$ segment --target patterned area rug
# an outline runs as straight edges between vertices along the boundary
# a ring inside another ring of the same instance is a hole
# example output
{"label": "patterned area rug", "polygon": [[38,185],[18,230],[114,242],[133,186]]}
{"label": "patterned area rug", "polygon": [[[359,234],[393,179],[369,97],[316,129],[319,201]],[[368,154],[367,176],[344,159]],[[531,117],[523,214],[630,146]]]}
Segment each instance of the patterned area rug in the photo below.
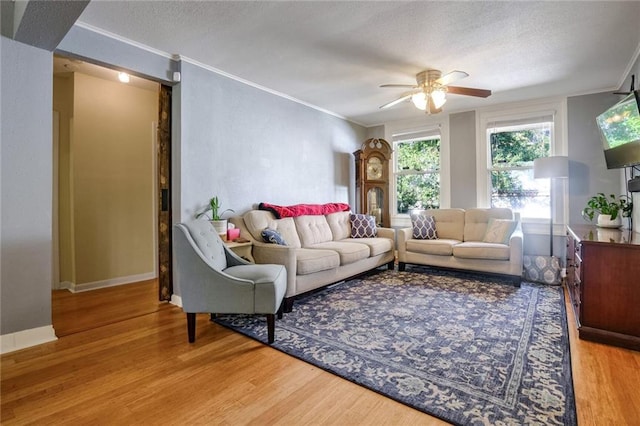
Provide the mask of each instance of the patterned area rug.
{"label": "patterned area rug", "polygon": [[[563,288],[526,283],[517,288],[498,278],[407,266],[407,272],[385,271],[348,281],[296,301],[293,311],[276,322],[275,348],[405,404],[454,424],[467,425],[524,424],[547,425],[576,425],[576,419]],[[226,315],[216,319],[220,324],[262,341],[266,341],[266,320],[260,316]]]}

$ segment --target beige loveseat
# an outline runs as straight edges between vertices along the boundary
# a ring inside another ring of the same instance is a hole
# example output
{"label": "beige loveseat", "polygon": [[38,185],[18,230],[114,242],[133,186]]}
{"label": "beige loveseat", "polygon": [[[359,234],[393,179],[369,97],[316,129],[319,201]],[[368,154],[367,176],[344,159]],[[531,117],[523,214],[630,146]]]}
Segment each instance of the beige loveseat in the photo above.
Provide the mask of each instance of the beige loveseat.
{"label": "beige loveseat", "polygon": [[[360,274],[386,264],[390,270],[394,268],[395,252],[395,230],[377,227],[377,236],[373,238],[351,238],[350,212],[340,212],[323,215],[307,215],[277,219],[272,212],[263,210],[252,210],[241,216],[234,217],[229,220],[241,230],[241,236],[253,242],[252,256],[257,263],[277,264],[284,265],[287,271],[287,286],[284,309],[286,313],[291,311],[295,296]],[[278,231],[287,245],[281,245],[264,242],[261,233],[266,227]]]}
{"label": "beige loveseat", "polygon": [[[512,278],[519,285],[523,270],[523,236],[518,214],[514,216],[510,209],[502,208],[480,209],[440,209],[424,210],[413,213],[424,216],[432,216],[435,223],[437,239],[421,239],[413,238],[413,228],[398,229],[398,254],[399,270],[403,271],[407,263],[498,274]],[[485,238],[490,218],[501,220],[515,220],[513,231],[508,233],[502,242],[484,242],[493,238]]]}

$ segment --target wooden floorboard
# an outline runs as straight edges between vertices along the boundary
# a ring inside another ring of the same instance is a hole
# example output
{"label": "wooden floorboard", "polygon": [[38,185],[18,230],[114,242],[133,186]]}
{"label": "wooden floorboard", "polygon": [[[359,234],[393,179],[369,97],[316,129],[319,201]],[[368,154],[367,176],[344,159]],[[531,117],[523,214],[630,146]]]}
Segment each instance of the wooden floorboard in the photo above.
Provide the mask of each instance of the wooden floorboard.
{"label": "wooden floorboard", "polygon": [[[164,305],[153,312],[71,333],[54,342],[3,355],[1,359],[1,420],[2,425],[25,424],[203,424],[310,425],[314,424],[357,425],[387,424],[436,425],[445,423],[257,342],[208,321],[208,315],[197,315],[197,341],[193,344],[187,344],[186,318],[181,309],[171,305]],[[640,421],[640,353],[577,339],[571,309],[569,311],[572,366],[580,425],[638,425]]]}
{"label": "wooden floorboard", "polygon": [[154,312],[169,307],[168,302],[159,302],[157,278],[134,283],[75,293],[65,290],[52,290],[52,321],[56,336],[60,337],[132,318]]}

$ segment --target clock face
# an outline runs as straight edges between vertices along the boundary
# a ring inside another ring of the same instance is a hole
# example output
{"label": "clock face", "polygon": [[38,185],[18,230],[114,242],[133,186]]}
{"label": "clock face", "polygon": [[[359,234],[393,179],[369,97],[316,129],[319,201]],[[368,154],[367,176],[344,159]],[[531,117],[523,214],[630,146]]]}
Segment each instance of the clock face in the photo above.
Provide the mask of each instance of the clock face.
{"label": "clock face", "polygon": [[381,160],[377,157],[371,157],[367,162],[366,172],[368,180],[378,180],[382,178],[383,174],[383,166]]}

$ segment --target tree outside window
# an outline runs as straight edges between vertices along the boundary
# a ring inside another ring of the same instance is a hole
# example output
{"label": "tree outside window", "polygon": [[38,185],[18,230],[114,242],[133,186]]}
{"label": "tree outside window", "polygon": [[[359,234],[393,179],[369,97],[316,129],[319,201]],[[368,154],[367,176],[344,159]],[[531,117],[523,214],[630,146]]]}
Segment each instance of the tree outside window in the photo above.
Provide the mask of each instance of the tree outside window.
{"label": "tree outside window", "polygon": [[434,137],[418,140],[396,141],[394,145],[394,150],[396,154],[396,165],[395,169],[397,201],[397,213],[402,214],[407,214],[416,209],[439,208],[440,204],[440,137]]}
{"label": "tree outside window", "polygon": [[552,123],[537,123],[519,127],[489,129],[487,133],[490,144],[491,165],[489,170],[491,179],[491,207],[506,207],[527,217],[538,218],[544,218],[549,216],[549,180],[537,180],[533,178],[533,161],[537,158],[549,156],[552,136]]}

